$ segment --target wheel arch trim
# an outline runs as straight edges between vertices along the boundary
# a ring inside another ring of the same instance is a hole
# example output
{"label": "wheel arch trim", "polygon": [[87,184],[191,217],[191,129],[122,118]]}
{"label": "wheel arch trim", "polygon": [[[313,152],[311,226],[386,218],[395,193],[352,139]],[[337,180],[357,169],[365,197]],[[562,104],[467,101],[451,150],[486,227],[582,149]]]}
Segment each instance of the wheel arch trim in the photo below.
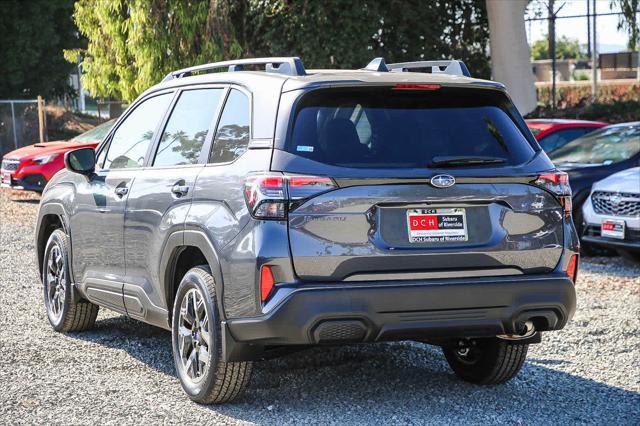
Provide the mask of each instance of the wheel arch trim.
{"label": "wheel arch trim", "polygon": [[[176,262],[183,249],[190,247],[194,247],[200,250],[204,256],[214,278],[218,307],[222,320],[226,319],[223,303],[223,283],[222,272],[218,255],[216,250],[204,232],[195,230],[184,230],[171,233],[166,239],[162,252],[160,261],[159,270],[160,287],[163,292],[165,300],[164,301],[168,312],[172,312],[172,306],[169,306],[169,291],[171,290],[172,278],[175,271]],[[169,326],[171,320],[168,316]]]}
{"label": "wheel arch trim", "polygon": [[68,216],[62,204],[55,202],[49,202],[41,205],[39,209],[34,238],[35,240],[36,254],[38,269],[38,273],[41,278],[43,262],[44,251],[47,242],[43,238],[44,229],[42,227],[44,217],[49,216],[57,216],[62,226],[62,230],[67,234],[69,245],[69,253],[67,253],[69,264],[69,269],[72,286],[74,286],[75,281],[74,276],[72,257],[72,245],[69,221]]}

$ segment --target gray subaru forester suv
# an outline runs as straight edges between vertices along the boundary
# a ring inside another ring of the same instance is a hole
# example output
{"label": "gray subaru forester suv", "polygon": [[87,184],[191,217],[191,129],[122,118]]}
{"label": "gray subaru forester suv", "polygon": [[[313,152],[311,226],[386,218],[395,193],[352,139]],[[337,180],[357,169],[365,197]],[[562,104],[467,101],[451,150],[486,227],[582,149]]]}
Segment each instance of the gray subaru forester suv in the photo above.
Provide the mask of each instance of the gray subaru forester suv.
{"label": "gray subaru forester suv", "polygon": [[482,384],[502,383],[516,375],[523,364],[529,344],[541,342],[541,332],[562,329],[574,313],[579,242],[571,220],[571,195],[566,174],[558,171],[537,144],[501,84],[472,78],[460,61],[428,61],[387,64],[379,57],[361,70],[305,70],[299,58],[266,58],[219,62],[175,71],[140,96],[128,109],[96,150],[85,148],[68,152],[64,169],[51,180],[42,194],[36,233],[36,245],[48,318],[55,331],[70,332],[92,328],[100,306],[171,331],[176,372],[188,396],[201,404],[233,401],[248,385],[253,361],[313,346],[413,340],[440,346],[453,371],[465,381]]}

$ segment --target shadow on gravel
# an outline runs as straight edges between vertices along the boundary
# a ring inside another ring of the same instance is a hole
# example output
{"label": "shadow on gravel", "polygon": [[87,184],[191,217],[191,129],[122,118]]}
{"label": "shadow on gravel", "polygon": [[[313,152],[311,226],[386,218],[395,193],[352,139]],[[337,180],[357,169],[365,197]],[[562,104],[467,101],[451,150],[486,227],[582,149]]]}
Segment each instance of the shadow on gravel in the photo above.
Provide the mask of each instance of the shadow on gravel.
{"label": "shadow on gravel", "polygon": [[[438,348],[419,343],[402,342],[352,346],[315,348],[280,358],[256,363],[251,383],[244,397],[234,404],[207,407],[213,411],[244,421],[263,423],[291,422],[298,423],[318,422],[359,423],[373,422],[390,423],[494,423],[498,422],[546,424],[571,423],[597,423],[636,424],[640,418],[640,394],[555,370],[569,364],[562,361],[530,358],[518,377],[504,385],[485,387],[472,385],[459,381],[449,369]],[[126,351],[133,357],[162,373],[175,376],[170,335],[167,331],[122,317],[99,320],[94,331],[69,336]]]}
{"label": "shadow on gravel", "polygon": [[640,264],[636,264],[626,260],[619,256],[607,257],[586,257],[581,261],[580,270],[582,273],[586,272],[606,275],[610,277],[632,278],[636,276],[640,275]]}
{"label": "shadow on gravel", "polygon": [[40,203],[40,199],[11,199],[11,201],[20,204],[34,204],[36,205]]}
{"label": "shadow on gravel", "polygon": [[114,348],[123,350],[133,357],[164,374],[175,376],[175,370],[173,362],[171,343],[171,336],[168,331],[122,316],[117,316],[96,321],[94,328],[89,331],[78,333],[67,333],[70,337],[103,345],[110,348]]}

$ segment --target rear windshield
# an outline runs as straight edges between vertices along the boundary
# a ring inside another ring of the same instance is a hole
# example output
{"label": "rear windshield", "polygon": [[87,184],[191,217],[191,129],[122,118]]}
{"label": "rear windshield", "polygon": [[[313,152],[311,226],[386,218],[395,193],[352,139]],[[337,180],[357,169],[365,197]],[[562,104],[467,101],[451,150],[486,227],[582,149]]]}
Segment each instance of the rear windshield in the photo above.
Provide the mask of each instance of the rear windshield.
{"label": "rear windshield", "polygon": [[[366,168],[422,168],[431,166],[434,158],[451,157],[497,158],[510,165],[521,164],[531,159],[536,152],[512,118],[517,111],[503,94],[492,90],[449,88],[430,90],[413,90],[369,87],[353,89],[327,89],[310,92],[299,101],[292,128],[285,149],[289,152],[318,162],[345,167]],[[481,168],[489,165],[473,165]]]}

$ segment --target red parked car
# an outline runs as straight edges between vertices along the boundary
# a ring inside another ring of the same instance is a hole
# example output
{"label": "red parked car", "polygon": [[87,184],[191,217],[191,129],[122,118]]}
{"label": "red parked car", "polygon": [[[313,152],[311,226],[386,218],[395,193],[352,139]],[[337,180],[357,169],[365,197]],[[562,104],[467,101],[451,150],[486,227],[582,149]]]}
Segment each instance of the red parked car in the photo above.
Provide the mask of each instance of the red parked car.
{"label": "red parked car", "polygon": [[114,124],[116,120],[110,120],[90,130],[67,141],[60,141],[40,143],[20,148],[8,153],[3,157],[0,169],[0,186],[32,191],[41,192],[53,175],[64,167],[64,154],[68,151],[78,148],[87,147],[96,147],[106,135]]}
{"label": "red parked car", "polygon": [[607,123],[594,121],[577,120],[567,119],[530,119],[525,121],[529,128],[545,152],[549,153],[563,146],[569,142],[592,131],[598,129],[607,125]]}

